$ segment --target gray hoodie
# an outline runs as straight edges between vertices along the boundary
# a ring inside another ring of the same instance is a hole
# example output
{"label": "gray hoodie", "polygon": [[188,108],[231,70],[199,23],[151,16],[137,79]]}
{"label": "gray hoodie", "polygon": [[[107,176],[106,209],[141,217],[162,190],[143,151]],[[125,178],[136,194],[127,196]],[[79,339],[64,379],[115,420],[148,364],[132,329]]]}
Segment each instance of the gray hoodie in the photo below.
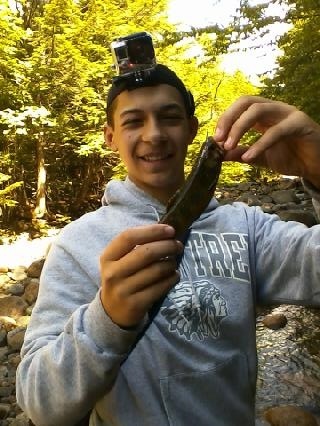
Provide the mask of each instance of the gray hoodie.
{"label": "gray hoodie", "polygon": [[100,299],[99,257],[104,248],[120,231],[136,225],[155,223],[166,207],[140,190],[128,178],[125,182],[111,181],[107,186],[104,198],[104,206],[66,226],[51,249],[42,272],[39,295],[26,334],[22,352],[22,359],[17,372],[17,399],[19,404],[36,425],[73,426],[93,407],[89,425],[159,426],[223,426],[254,425],[254,408],[256,375],[255,304],[286,303],[320,306],[320,225],[309,228],[295,222],[281,222],[277,216],[263,213],[261,209],[240,203],[220,206],[214,198],[206,210],[193,225],[180,265],[181,281],[169,292],[157,314],[146,331],[139,335],[148,318],[135,330],[123,330],[113,323],[104,311]]}

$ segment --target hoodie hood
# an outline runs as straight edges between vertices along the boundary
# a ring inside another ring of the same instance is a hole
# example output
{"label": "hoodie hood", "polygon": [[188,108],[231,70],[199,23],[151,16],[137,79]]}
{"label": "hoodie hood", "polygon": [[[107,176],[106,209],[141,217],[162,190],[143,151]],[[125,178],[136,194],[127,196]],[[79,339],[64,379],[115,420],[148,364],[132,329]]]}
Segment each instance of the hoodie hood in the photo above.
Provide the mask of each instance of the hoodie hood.
{"label": "hoodie hood", "polygon": [[156,216],[160,216],[166,211],[166,206],[139,188],[127,177],[124,181],[118,180],[113,180],[107,183],[101,202],[102,202],[102,206],[107,206],[114,207],[122,211],[130,213],[142,214],[153,212]]}
{"label": "hoodie hood", "polygon": [[[157,217],[157,221],[166,211],[166,206],[164,205],[158,200],[139,188],[127,177],[124,181],[116,180],[109,181],[106,186],[104,194],[101,201],[103,206],[111,206],[126,210],[131,213],[137,213],[141,214],[153,212]],[[202,215],[207,216],[210,212],[218,207],[219,203],[215,198],[212,198],[206,210]]]}

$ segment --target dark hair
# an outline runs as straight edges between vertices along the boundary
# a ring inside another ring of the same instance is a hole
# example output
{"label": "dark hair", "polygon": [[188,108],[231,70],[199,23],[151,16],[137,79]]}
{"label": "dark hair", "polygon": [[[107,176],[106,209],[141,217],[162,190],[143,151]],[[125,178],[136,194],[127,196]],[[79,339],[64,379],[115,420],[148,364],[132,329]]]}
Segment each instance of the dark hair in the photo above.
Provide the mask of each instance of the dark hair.
{"label": "dark hair", "polygon": [[189,116],[193,116],[195,109],[194,99],[190,91],[187,90],[181,79],[177,76],[175,72],[170,69],[166,66],[158,63],[143,79],[137,81],[135,78],[126,78],[114,79],[114,80],[108,93],[106,110],[107,114],[107,123],[112,126],[113,126],[114,101],[120,93],[126,90],[130,91],[142,87],[156,86],[162,84],[167,84],[176,88],[182,96],[186,111]]}

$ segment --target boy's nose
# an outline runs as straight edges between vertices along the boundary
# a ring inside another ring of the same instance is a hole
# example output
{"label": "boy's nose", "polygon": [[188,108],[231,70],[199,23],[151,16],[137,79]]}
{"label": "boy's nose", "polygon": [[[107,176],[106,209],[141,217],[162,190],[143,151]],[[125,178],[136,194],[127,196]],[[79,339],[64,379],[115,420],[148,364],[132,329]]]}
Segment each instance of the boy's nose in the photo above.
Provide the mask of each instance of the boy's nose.
{"label": "boy's nose", "polygon": [[147,120],[144,126],[143,131],[143,137],[142,137],[144,142],[157,143],[161,142],[164,138],[163,132],[161,128],[160,124],[157,119],[152,118],[152,119]]}

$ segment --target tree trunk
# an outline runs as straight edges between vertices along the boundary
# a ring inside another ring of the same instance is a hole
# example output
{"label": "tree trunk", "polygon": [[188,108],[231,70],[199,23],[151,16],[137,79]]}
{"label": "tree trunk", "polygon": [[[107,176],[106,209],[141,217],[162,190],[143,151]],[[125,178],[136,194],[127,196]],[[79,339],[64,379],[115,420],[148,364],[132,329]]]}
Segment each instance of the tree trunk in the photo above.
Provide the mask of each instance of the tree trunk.
{"label": "tree trunk", "polygon": [[89,156],[90,157],[86,158],[85,169],[82,178],[82,183],[78,192],[76,196],[76,198],[72,206],[71,207],[72,212],[75,213],[80,209],[83,204],[87,199],[92,183],[96,177],[95,172],[95,159]]}
{"label": "tree trunk", "polygon": [[33,217],[37,219],[43,218],[47,214],[46,199],[46,172],[44,154],[44,143],[43,138],[41,134],[37,141],[37,162],[38,178],[36,198],[36,203],[33,214]]}

